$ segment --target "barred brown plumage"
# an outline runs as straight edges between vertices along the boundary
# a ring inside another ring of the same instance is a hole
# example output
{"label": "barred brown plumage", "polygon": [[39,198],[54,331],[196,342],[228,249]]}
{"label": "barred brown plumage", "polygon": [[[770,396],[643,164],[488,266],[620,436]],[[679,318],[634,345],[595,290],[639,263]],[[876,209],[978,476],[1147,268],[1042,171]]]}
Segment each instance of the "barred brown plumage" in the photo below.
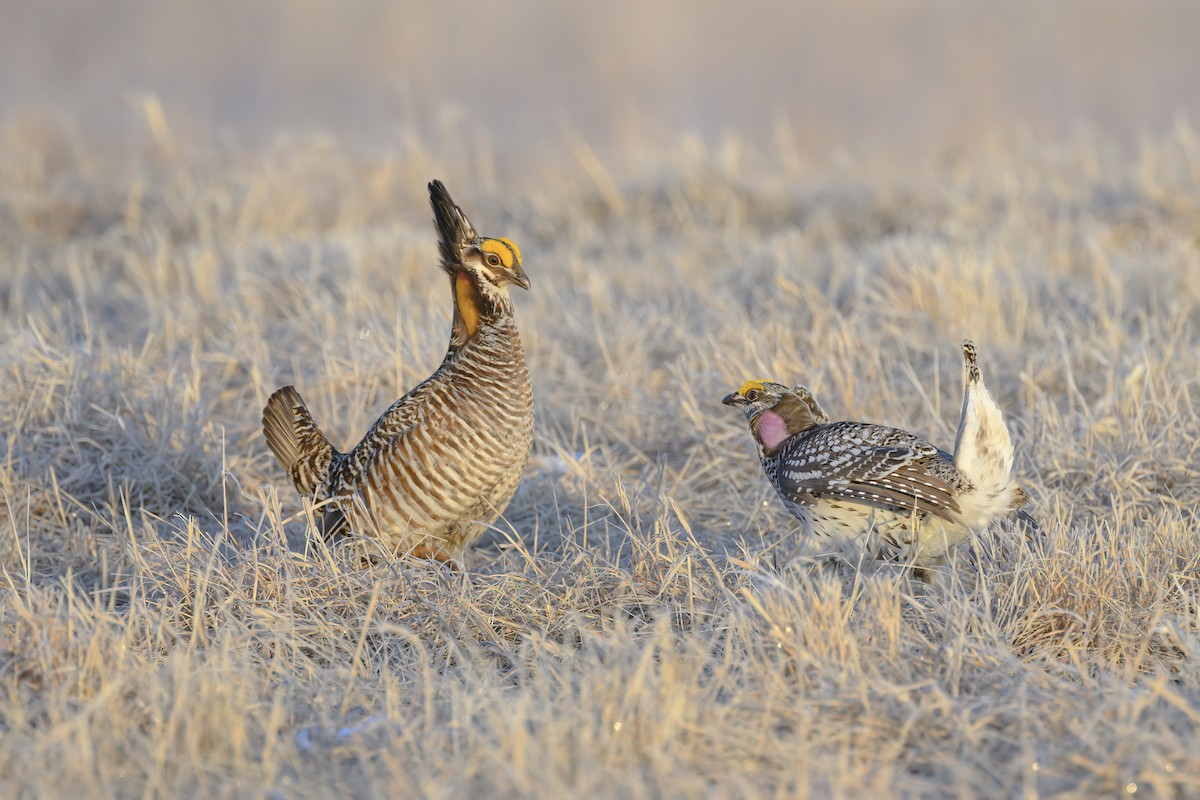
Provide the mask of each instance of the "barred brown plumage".
{"label": "barred brown plumage", "polygon": [[347,529],[378,538],[392,551],[455,560],[504,512],[518,485],[532,445],[533,411],[531,382],[508,293],[509,284],[529,288],[518,247],[509,239],[481,237],[438,180],[429,184],[443,268],[449,276],[454,307],[449,348],[439,369],[387,409],[350,452],[339,453],[317,428],[296,389],[288,385],[273,393],[263,411],[263,430],[269,446],[301,494],[318,504],[321,530],[327,536]]}
{"label": "barred brown plumage", "polygon": [[827,538],[853,561],[878,557],[883,551],[912,561],[922,577],[929,577],[928,568],[943,562],[946,554],[967,538],[972,530],[1019,509],[1025,502],[1025,493],[1012,481],[1013,447],[1000,410],[984,384],[973,344],[964,340],[964,401],[953,455],[908,432],[876,424],[856,422],[832,422],[805,387],[790,388],[770,381],[748,381],[722,401],[742,408],[759,445],[763,470],[787,507],[815,536]]}

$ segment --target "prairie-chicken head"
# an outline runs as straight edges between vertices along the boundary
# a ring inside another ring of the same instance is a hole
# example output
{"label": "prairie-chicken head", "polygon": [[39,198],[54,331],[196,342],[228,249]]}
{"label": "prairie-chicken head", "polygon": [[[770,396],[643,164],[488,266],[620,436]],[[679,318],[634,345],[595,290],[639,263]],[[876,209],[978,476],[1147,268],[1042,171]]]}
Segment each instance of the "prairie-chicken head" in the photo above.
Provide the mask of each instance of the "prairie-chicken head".
{"label": "prairie-chicken head", "polygon": [[439,244],[443,268],[453,277],[464,275],[472,278],[482,294],[492,300],[507,300],[507,286],[514,284],[528,290],[531,284],[523,269],[520,250],[514,242],[507,238],[482,237],[478,235],[463,211],[454,202],[443,184],[438,179],[429,183],[430,199],[440,240]]}
{"label": "prairie-chicken head", "polygon": [[748,420],[752,432],[765,454],[771,453],[791,436],[818,425],[830,422],[829,418],[806,387],[798,386],[793,389],[779,383],[765,380],[751,380],[746,382],[736,391],[726,396],[722,402],[727,405],[740,407]]}
{"label": "prairie-chicken head", "polygon": [[736,391],[724,397],[722,401],[725,405],[740,407],[748,420],[752,420],[764,411],[773,409],[783,396],[791,390],[782,384],[767,380],[748,380]]}

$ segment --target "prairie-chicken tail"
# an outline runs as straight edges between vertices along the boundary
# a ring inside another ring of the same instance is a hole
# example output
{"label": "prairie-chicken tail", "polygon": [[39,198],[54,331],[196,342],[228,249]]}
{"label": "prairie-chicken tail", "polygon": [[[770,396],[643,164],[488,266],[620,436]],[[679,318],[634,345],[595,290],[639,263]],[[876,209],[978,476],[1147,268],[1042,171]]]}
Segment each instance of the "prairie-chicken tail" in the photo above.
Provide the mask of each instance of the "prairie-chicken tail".
{"label": "prairie-chicken tail", "polygon": [[332,462],[339,454],[316,426],[303,400],[293,386],[283,386],[270,397],[263,411],[263,431],[269,447],[281,465],[289,474],[296,488],[302,495],[312,497],[328,476]]}
{"label": "prairie-chicken tail", "polygon": [[976,360],[976,349],[970,341],[963,341],[964,371],[964,399],[953,455],[955,465],[976,488],[971,496],[959,498],[965,514],[976,525],[984,525],[992,518],[1003,515],[1020,506],[1024,493],[1014,482],[1011,474],[1014,460],[1013,445],[1000,408],[986,386]]}

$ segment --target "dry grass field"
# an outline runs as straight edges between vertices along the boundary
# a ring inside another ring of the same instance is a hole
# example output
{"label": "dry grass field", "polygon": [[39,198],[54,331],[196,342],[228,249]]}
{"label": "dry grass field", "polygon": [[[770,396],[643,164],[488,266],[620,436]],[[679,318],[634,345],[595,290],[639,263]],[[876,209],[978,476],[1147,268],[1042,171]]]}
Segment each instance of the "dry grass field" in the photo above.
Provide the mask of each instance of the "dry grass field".
{"label": "dry grass field", "polygon": [[[106,146],[69,118],[14,117],[0,125],[0,797],[662,796],[1197,797],[1200,785],[1200,135],[1184,122],[1142,139],[1000,133],[904,159],[867,148],[817,157],[782,123],[765,136],[611,138],[610,158],[570,129],[546,134],[561,154],[506,163],[504,144],[468,130],[434,140],[417,127],[369,147],[337,134],[275,136],[260,142],[182,133],[154,98],[133,102],[124,142]],[[451,315],[424,189],[439,176],[483,233],[512,236],[523,248],[533,291],[514,294],[536,388],[537,433],[531,465],[506,516],[457,572],[423,561],[366,560],[361,545],[324,546],[259,432],[260,409],[274,387],[295,382],[335,444],[351,445],[383,408],[440,362]],[[748,376],[808,383],[834,416],[888,422],[951,445],[961,396],[959,341],[977,341],[985,376],[1013,428],[1020,476],[1045,536],[1031,541],[999,525],[959,552],[952,575],[929,587],[896,566],[832,570],[801,559],[797,527],[764,481],[745,422],[719,399]]]}
{"label": "dry grass field", "polygon": [[[1134,786],[1162,797],[1200,792],[1200,539],[1200,280],[1200,140],[1185,127],[1127,157],[1087,139],[1057,152],[1029,146],[901,170],[807,170],[795,152],[767,155],[790,170],[696,147],[657,154],[655,175],[535,179],[506,195],[458,167],[396,153],[367,161],[331,145],[297,143],[253,153],[159,141],[111,171],[83,152],[10,130],[3,149],[0,535],[0,794],[301,796],[499,793],[509,795],[836,794],[1111,794]],[[442,175],[481,229],[519,238],[534,286],[517,300],[538,393],[535,458],[506,519],[458,574],[417,561],[363,566],[358,552],[312,542],[303,510],[260,438],[258,411],[275,385],[295,380],[335,439],[345,444],[440,359],[448,329],[448,292],[438,271],[423,182]],[[998,527],[960,557],[954,578],[930,589],[892,568],[834,575],[796,560],[796,526],[765,485],[744,422],[718,399],[747,374],[807,381],[836,413],[906,426],[950,444],[960,391],[958,341],[978,339],[987,377],[1012,421],[1023,479],[1046,535],[1032,544]]]}

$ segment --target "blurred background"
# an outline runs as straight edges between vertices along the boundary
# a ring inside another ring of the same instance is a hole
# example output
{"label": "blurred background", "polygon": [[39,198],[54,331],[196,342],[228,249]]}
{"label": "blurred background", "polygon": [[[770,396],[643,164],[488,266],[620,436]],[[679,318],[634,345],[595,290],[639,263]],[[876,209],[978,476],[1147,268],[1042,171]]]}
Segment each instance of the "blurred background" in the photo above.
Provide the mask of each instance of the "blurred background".
{"label": "blurred background", "polygon": [[416,134],[433,143],[447,130],[485,133],[490,148],[505,158],[549,157],[583,140],[600,155],[624,152],[633,144],[668,145],[688,133],[714,143],[730,133],[751,144],[791,136],[813,155],[866,148],[902,152],[951,148],[1002,132],[1055,137],[1088,129],[1135,143],[1139,134],[1156,135],[1180,119],[1196,120],[1200,104],[1200,4],[1191,0],[946,0],[806,2],[659,0],[652,2],[556,3],[527,0],[420,3],[371,0],[0,0],[0,121],[50,120],[75,126],[86,139],[122,141],[143,119],[145,97],[155,97],[171,130],[230,136],[249,142],[295,133],[326,132],[366,146]]}

